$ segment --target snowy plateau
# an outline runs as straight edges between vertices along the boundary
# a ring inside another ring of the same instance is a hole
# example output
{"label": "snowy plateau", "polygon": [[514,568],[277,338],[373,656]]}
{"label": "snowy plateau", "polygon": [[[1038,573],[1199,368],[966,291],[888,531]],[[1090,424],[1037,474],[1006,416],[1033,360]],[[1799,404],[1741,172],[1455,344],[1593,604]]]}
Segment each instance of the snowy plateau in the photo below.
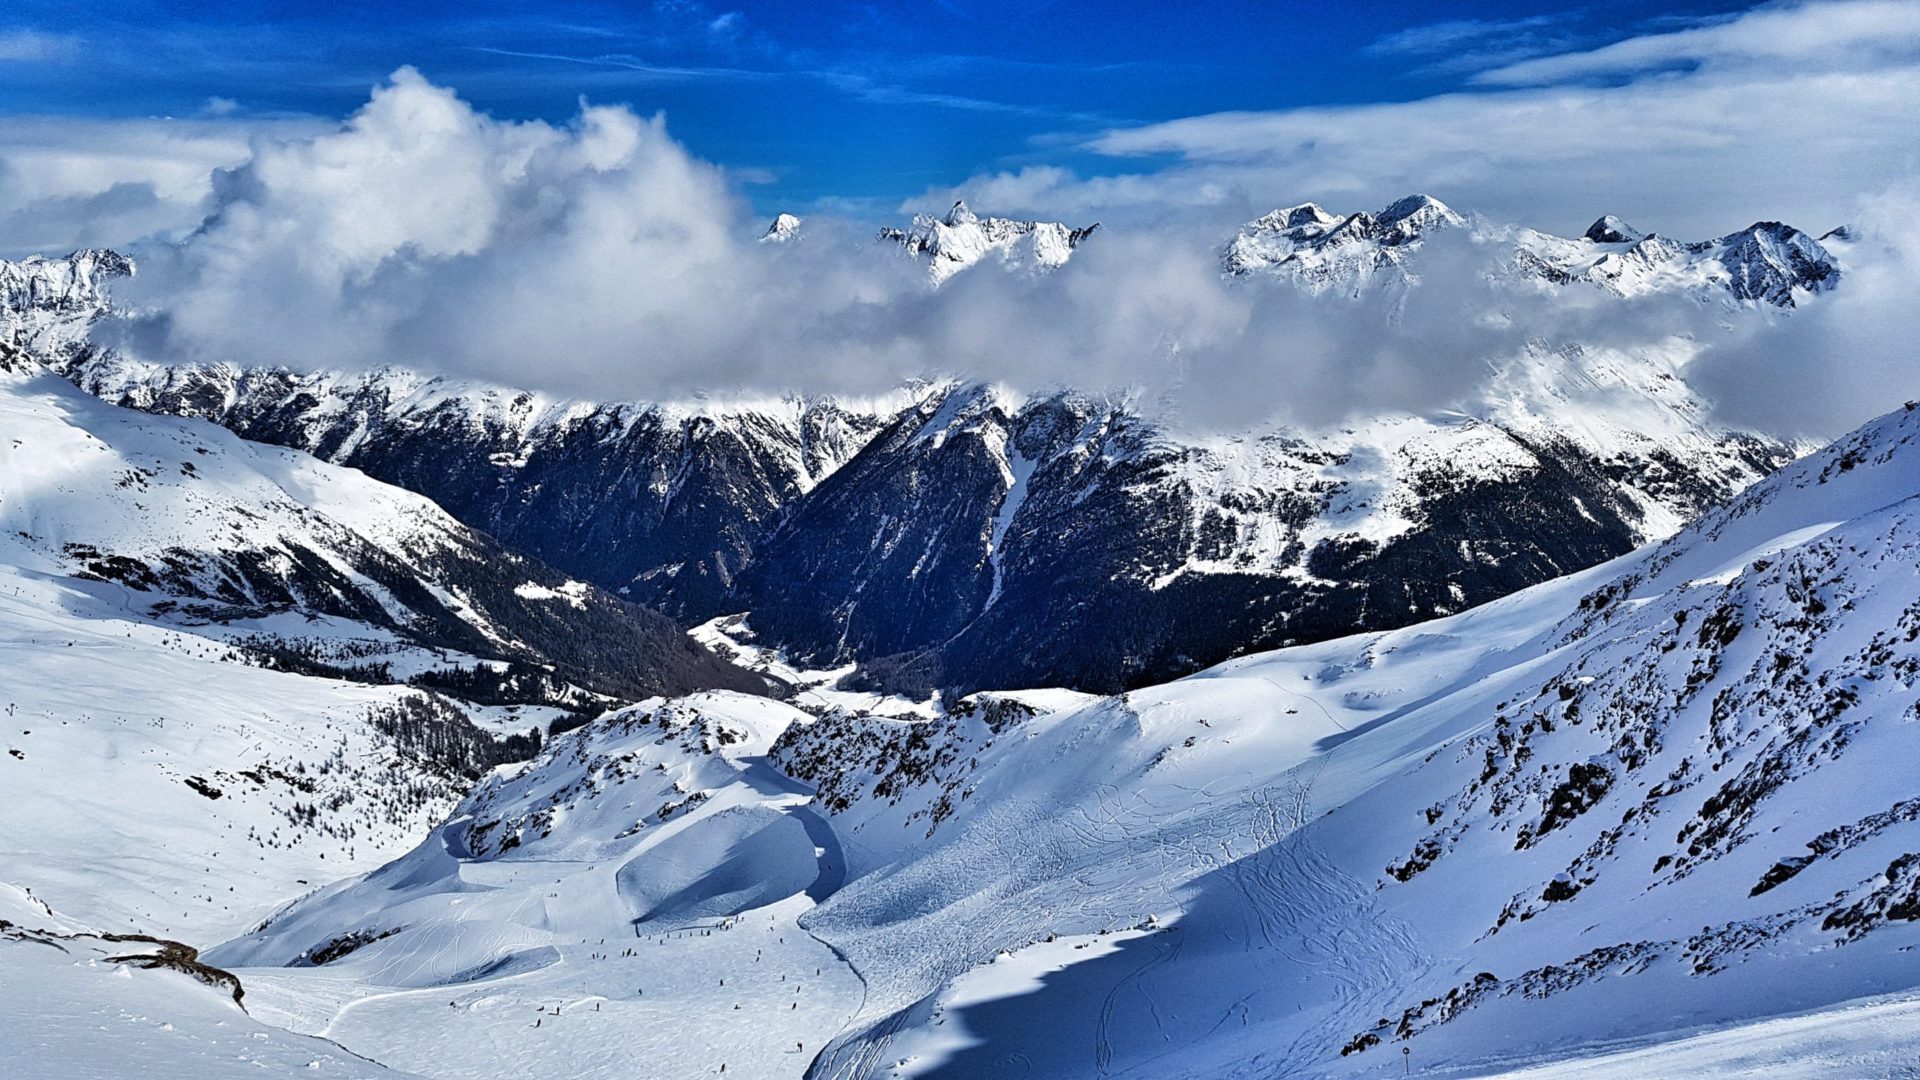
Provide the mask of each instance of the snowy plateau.
{"label": "snowy plateau", "polygon": [[[919,383],[875,399],[680,404],[571,401],[389,368],[357,373],[159,363],[91,342],[130,259],[95,250],[0,265],[0,1041],[9,1077],[757,1078],[1915,1076],[1920,1062],[1920,539],[1920,408],[1899,409],[1822,448],[1715,426],[1686,377],[1691,352],[1572,347],[1502,357],[1486,400],[1445,416],[1384,413],[1334,430],[1186,437],[1100,395]],[[1605,217],[1578,239],[1483,223],[1419,195],[1372,214],[1292,207],[1256,220],[1221,248],[1221,272],[1246,286],[1339,294],[1420,288],[1423,251],[1445,234],[1496,247],[1517,287],[1631,297],[1672,290],[1733,319],[1785,318],[1845,284],[1846,238],[1766,223],[1708,242],[1671,242]],[[960,206],[879,239],[927,262],[930,288],[992,257],[1048,274],[1104,232],[978,216]],[[806,223],[784,215],[761,251],[807,240]]]}

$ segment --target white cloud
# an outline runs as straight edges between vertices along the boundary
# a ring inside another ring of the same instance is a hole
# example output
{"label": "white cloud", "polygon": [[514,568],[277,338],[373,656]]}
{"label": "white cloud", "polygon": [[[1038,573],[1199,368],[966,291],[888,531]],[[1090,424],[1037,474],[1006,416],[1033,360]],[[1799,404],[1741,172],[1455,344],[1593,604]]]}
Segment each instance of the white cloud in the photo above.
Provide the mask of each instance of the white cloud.
{"label": "white cloud", "polygon": [[[212,212],[189,238],[143,249],[143,271],[124,296],[143,313],[120,328],[120,342],[138,353],[167,358],[354,368],[396,362],[588,396],[662,398],[708,389],[876,391],[912,376],[960,376],[1037,389],[1060,385],[1167,399],[1197,426],[1250,424],[1272,416],[1326,423],[1358,408],[1421,408],[1471,392],[1489,349],[1513,348],[1515,331],[1452,325],[1462,296],[1426,289],[1397,324],[1371,304],[1342,304],[1331,319],[1323,303],[1284,287],[1243,286],[1221,280],[1214,235],[1172,229],[1103,233],[1062,270],[1036,278],[986,264],[932,291],[923,266],[875,245],[868,230],[814,218],[800,243],[766,246],[720,170],[693,158],[654,120],[617,108],[587,107],[567,125],[496,121],[405,69],[338,129],[295,138],[257,138],[247,163],[218,175]],[[1474,290],[1481,274],[1441,274]]]}
{"label": "white cloud", "polygon": [[1363,51],[1377,56],[1421,58],[1423,72],[1434,73],[1481,71],[1545,53],[1569,51],[1574,40],[1569,31],[1576,13],[1559,12],[1507,20],[1453,20],[1405,28],[1381,37]]}
{"label": "white cloud", "polygon": [[[138,289],[165,305],[167,348],[184,353],[345,365],[400,358],[485,369],[504,378],[513,364],[539,366],[555,355],[586,354],[605,364],[612,340],[668,351],[727,336],[712,290],[726,282],[720,265],[739,254],[732,233],[738,213],[719,170],[694,160],[667,136],[662,123],[619,109],[589,106],[567,127],[495,121],[405,68],[340,129],[309,137],[256,140],[250,160],[217,178],[215,209],[188,243],[151,253]],[[517,373],[538,383],[536,370]]]}
{"label": "white cloud", "polygon": [[20,62],[43,61],[65,59],[78,53],[79,41],[75,38],[32,31],[0,32],[0,62]]}
{"label": "white cloud", "polygon": [[1381,37],[1366,49],[1376,54],[1427,54],[1477,46],[1490,40],[1498,41],[1531,35],[1543,29],[1565,23],[1569,17],[1565,12],[1507,20],[1452,20],[1406,28]]}
{"label": "white cloud", "polygon": [[111,120],[71,117],[15,117],[0,117],[0,257],[125,243],[153,234],[176,234],[195,227],[206,213],[213,170],[245,161],[254,135],[286,135],[315,129],[314,122],[295,120],[260,121],[143,119]]}
{"label": "white cloud", "polygon": [[1524,60],[1479,74],[1475,81],[1498,85],[1536,85],[1584,78],[1644,72],[1676,66],[1706,68],[1762,68],[1758,74],[1792,74],[1796,70],[1858,68],[1879,59],[1913,60],[1920,52],[1920,7],[1909,0],[1829,0],[1821,2],[1758,9],[1733,19],[1671,32],[1635,37],[1594,50]]}
{"label": "white cloud", "polygon": [[[1604,211],[1671,235],[1702,238],[1773,217],[1819,231],[1845,220],[1861,192],[1883,189],[1920,169],[1920,5],[1859,2],[1763,9],[1717,25],[1632,39],[1604,49],[1539,58],[1489,72],[1484,78],[1516,82],[1575,82],[1449,94],[1408,102],[1212,114],[1101,132],[1084,149],[1122,162],[1135,157],[1152,163],[1134,172],[1084,178],[1056,169],[982,175],[927,195],[928,203],[977,191],[1008,195],[1020,212],[1113,218],[1164,213],[1168,207],[1211,206],[1238,217],[1310,199],[1346,208],[1377,206],[1408,191],[1424,190],[1498,218],[1559,230],[1578,229]],[[1619,76],[1612,86],[1578,82],[1603,72]]]}

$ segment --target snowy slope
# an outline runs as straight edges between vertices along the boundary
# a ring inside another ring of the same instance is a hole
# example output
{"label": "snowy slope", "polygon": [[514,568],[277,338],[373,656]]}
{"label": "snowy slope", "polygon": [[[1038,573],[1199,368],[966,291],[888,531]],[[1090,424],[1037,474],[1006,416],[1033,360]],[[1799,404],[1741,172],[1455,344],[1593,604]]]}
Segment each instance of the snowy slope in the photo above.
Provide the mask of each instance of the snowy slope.
{"label": "snowy slope", "polygon": [[0,347],[0,764],[0,965],[6,972],[0,1034],[10,1067],[43,1077],[120,1075],[127,1061],[151,1061],[165,1077],[316,1068],[354,1076],[384,1071],[333,1044],[277,1031],[236,1007],[224,974],[209,993],[185,961],[151,969],[111,958],[167,951],[182,957],[255,926],[289,901],[336,879],[374,868],[414,846],[492,766],[536,753],[545,726],[645,690],[710,676],[721,685],[765,686],[687,639],[663,620],[499,547],[418,496],[293,451],[249,444],[214,426],[118,409],[81,392],[9,344]]}
{"label": "snowy slope", "polygon": [[[1666,544],[1455,617],[1402,631],[1250,657],[1181,682],[997,726],[967,716],[932,727],[865,721],[855,737],[815,724],[784,739],[775,759],[820,787],[852,856],[852,881],[806,922],[844,952],[869,982],[864,1031],[838,1042],[814,1075],[1339,1075],[1376,1072],[1404,1044],[1424,1069],[1555,1058],[1586,1044],[1701,1029],[1912,987],[1914,810],[1899,762],[1911,755],[1920,542],[1920,414],[1902,412],[1789,469]],[[877,752],[847,758],[848,738]]]}
{"label": "snowy slope", "polygon": [[[765,685],[690,642],[664,621],[511,553],[455,522],[424,499],[295,452],[247,444],[215,426],[121,410],[84,394],[7,345],[0,349],[0,648],[0,694],[9,716],[7,782],[0,789],[8,817],[6,876],[31,875],[49,901],[98,928],[193,932],[244,925],[270,904],[387,853],[440,814],[473,771],[531,750],[526,731],[559,716],[709,675],[720,685]],[[523,738],[501,745],[473,724]],[[222,852],[233,871],[207,878]]]}
{"label": "snowy slope", "polygon": [[6,712],[5,757],[0,759],[0,814],[10,823],[0,843],[0,879],[25,887],[89,926],[109,931],[163,934],[203,946],[251,925],[280,903],[332,878],[377,864],[407,846],[457,799],[462,778],[410,756],[375,728],[374,717],[419,693],[405,687],[363,685],[266,670],[245,663],[222,637],[154,623],[128,611],[124,589],[26,568],[0,565],[0,707]]}
{"label": "snowy slope", "polygon": [[1825,1008],[1654,1040],[1623,1040],[1628,1045],[1486,1075],[1499,1080],[1636,1080],[1647,1077],[1689,1077],[1698,1080],[1762,1076],[1778,1080],[1825,1080],[1832,1077],[1898,1077],[1911,1075],[1920,1059],[1920,995],[1905,992],[1853,1000]]}
{"label": "snowy slope", "polygon": [[[342,670],[381,658],[396,643],[462,654],[474,671],[484,662],[502,678],[549,682],[554,704],[588,700],[566,686],[628,697],[705,685],[753,686],[757,682],[688,641],[666,620],[506,550],[489,538],[461,525],[426,499],[294,452],[249,444],[211,425],[149,416],[92,399],[19,353],[9,352],[11,371],[0,373],[0,411],[8,438],[0,453],[0,559],[25,568],[119,584],[141,613],[193,623],[218,623]],[[322,619],[358,624],[366,646],[356,656],[332,647],[338,631]]]}
{"label": "snowy slope", "polygon": [[822,1042],[859,1008],[863,985],[829,947],[802,931],[794,920],[841,884],[846,858],[805,788],[770,768],[765,751],[783,731],[812,717],[776,702],[715,692],[634,706],[553,740],[537,759],[490,776],[421,847],[370,876],[320,892],[251,934],[208,954],[246,980],[256,1011],[299,1030],[323,1034],[385,1063],[435,1076],[685,1077],[719,1072],[750,1077],[799,1077]]}
{"label": "snowy slope", "polygon": [[[798,1074],[771,1046],[804,1046],[809,1077],[1340,1076],[1390,1073],[1403,1047],[1427,1074],[1578,1066],[1596,1077],[1681,1065],[1732,1074],[1757,1043],[1780,1068],[1912,1066],[1913,1008],[1918,810],[1900,763],[1914,755],[1913,682],[1920,665],[1920,411],[1897,413],[1784,470],[1659,546],[1422,626],[1246,657],[1177,682],[1104,699],[1055,691],[979,695],[932,719],[828,707],[812,720],[780,705],[715,696],[640,706],[552,742],[537,761],[485,783],[432,841],[365,880],[325,892],[210,956],[230,965],[303,963],[338,940],[369,942],[317,968],[240,969],[297,1027],[437,1076],[487,1075],[487,1063],[559,1053],[581,1075],[682,1075],[707,1067],[737,999],[749,1076]],[[598,1016],[606,1011],[685,1032],[679,1057],[664,1048],[619,1059]],[[778,975],[798,982],[793,1024],[762,1033]],[[497,1019],[546,1002],[567,1036]],[[805,931],[852,969],[785,953]]]}
{"label": "snowy slope", "polygon": [[61,916],[24,890],[0,882],[0,1001],[0,1047],[5,1047],[8,1075],[34,1078],[123,1076],[131,1071],[160,1080],[209,1080],[311,1071],[327,1076],[392,1077],[398,1075],[329,1042],[276,1029],[251,1018],[234,999],[223,972],[204,971],[204,979],[188,965],[157,965],[152,961],[177,942],[110,936]]}

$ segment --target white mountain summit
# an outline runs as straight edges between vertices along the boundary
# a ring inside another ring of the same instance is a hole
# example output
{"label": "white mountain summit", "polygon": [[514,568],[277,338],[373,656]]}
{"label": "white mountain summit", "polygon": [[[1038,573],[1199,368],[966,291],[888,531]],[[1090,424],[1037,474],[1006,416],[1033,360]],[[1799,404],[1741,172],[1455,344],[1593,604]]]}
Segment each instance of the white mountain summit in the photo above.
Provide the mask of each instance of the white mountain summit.
{"label": "white mountain summit", "polygon": [[1428,232],[1466,226],[1467,220],[1433,197],[1415,194],[1401,199],[1376,214],[1361,212],[1342,217],[1331,214],[1312,202],[1278,210],[1249,223],[1229,244],[1222,258],[1225,271],[1233,275],[1270,272],[1292,278],[1313,294],[1336,288],[1357,294],[1382,275],[1410,281],[1413,275],[1403,266]]}
{"label": "white mountain summit", "polygon": [[85,249],[61,258],[34,256],[18,261],[0,261],[0,344],[9,344],[47,358],[67,353],[84,340],[91,326],[109,311],[108,289],[114,278],[130,277],[136,272],[133,260],[118,252],[101,249]]}
{"label": "white mountain summit", "polygon": [[792,240],[799,235],[803,220],[795,215],[783,212],[776,215],[766,231],[760,236],[760,243],[784,243]]}
{"label": "white mountain summit", "polygon": [[1097,223],[1076,229],[1060,223],[977,216],[963,201],[957,201],[943,218],[917,214],[908,228],[882,228],[879,239],[899,243],[909,254],[927,259],[932,280],[936,285],[993,254],[1011,265],[1038,272],[1064,265],[1076,247],[1099,227]]}

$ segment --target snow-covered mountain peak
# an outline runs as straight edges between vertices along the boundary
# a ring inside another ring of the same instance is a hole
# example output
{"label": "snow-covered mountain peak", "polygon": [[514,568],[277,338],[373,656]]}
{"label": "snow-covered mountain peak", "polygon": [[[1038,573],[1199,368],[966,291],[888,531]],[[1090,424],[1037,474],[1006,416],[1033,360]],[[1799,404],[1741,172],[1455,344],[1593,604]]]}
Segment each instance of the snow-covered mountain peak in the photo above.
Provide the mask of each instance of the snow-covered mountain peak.
{"label": "snow-covered mountain peak", "polygon": [[1829,251],[1808,234],[1777,221],[1763,221],[1697,248],[1696,253],[1708,255],[1726,271],[1726,286],[1738,299],[1761,300],[1783,306],[1793,306],[1791,292],[1796,287],[1815,292],[1831,289],[1841,273],[1838,262]]}
{"label": "snow-covered mountain peak", "polygon": [[108,309],[110,284],[116,279],[134,276],[135,262],[121,253],[104,249],[83,249],[58,259],[35,255],[19,261],[0,261],[0,339],[44,355],[68,352],[83,341],[90,326]]}
{"label": "snow-covered mountain peak", "polygon": [[1613,219],[1603,218],[1579,241],[1521,229],[1512,262],[1516,271],[1558,284],[1577,282],[1593,284],[1625,297],[1670,292],[1722,303],[1757,302],[1791,308],[1807,296],[1833,289],[1842,275],[1839,258],[1806,233],[1779,222],[1761,222],[1712,240],[1685,243],[1656,234],[1638,234]]}
{"label": "snow-covered mountain peak", "polygon": [[997,256],[1004,264],[1031,272],[1053,269],[1067,262],[1073,251],[1098,225],[1075,228],[1060,223],[977,216],[963,201],[957,201],[943,218],[917,214],[908,228],[883,228],[878,238],[900,244],[910,255],[927,259],[930,277],[936,285],[991,256]]}
{"label": "snow-covered mountain peak", "polygon": [[783,212],[776,215],[767,229],[760,238],[761,242],[781,243],[791,240],[797,236],[802,225],[802,219],[792,214]]}
{"label": "snow-covered mountain peak", "polygon": [[95,302],[104,295],[104,289],[111,278],[134,276],[136,269],[133,259],[110,249],[89,248],[75,251],[64,257],[52,258],[35,254],[16,262],[0,264],[7,268],[0,272],[0,280],[5,282],[10,303],[18,299],[18,290],[27,290],[30,298],[44,303],[62,301],[81,303]]}
{"label": "snow-covered mountain peak", "polygon": [[1223,266],[1229,275],[1268,273],[1290,278],[1313,294],[1336,288],[1357,294],[1382,274],[1407,284],[1418,279],[1404,266],[1407,255],[1429,231],[1467,226],[1467,220],[1438,200],[1423,194],[1413,194],[1397,200],[1377,213],[1360,212],[1337,218],[1312,202],[1274,211],[1245,225],[1223,254]]}
{"label": "snow-covered mountain peak", "polygon": [[1596,243],[1631,243],[1642,239],[1646,234],[1637,230],[1618,217],[1611,215],[1603,215],[1590,226],[1583,235],[1584,239]]}
{"label": "snow-covered mountain peak", "polygon": [[1294,206],[1278,209],[1248,224],[1248,228],[1272,231],[1295,229],[1307,226],[1316,226],[1323,229],[1338,223],[1342,219],[1329,213],[1315,203],[1308,202]]}
{"label": "snow-covered mountain peak", "polygon": [[1377,214],[1377,220],[1383,224],[1404,226],[1415,231],[1436,227],[1454,227],[1466,224],[1466,219],[1438,200],[1426,194],[1416,193],[1398,200]]}

